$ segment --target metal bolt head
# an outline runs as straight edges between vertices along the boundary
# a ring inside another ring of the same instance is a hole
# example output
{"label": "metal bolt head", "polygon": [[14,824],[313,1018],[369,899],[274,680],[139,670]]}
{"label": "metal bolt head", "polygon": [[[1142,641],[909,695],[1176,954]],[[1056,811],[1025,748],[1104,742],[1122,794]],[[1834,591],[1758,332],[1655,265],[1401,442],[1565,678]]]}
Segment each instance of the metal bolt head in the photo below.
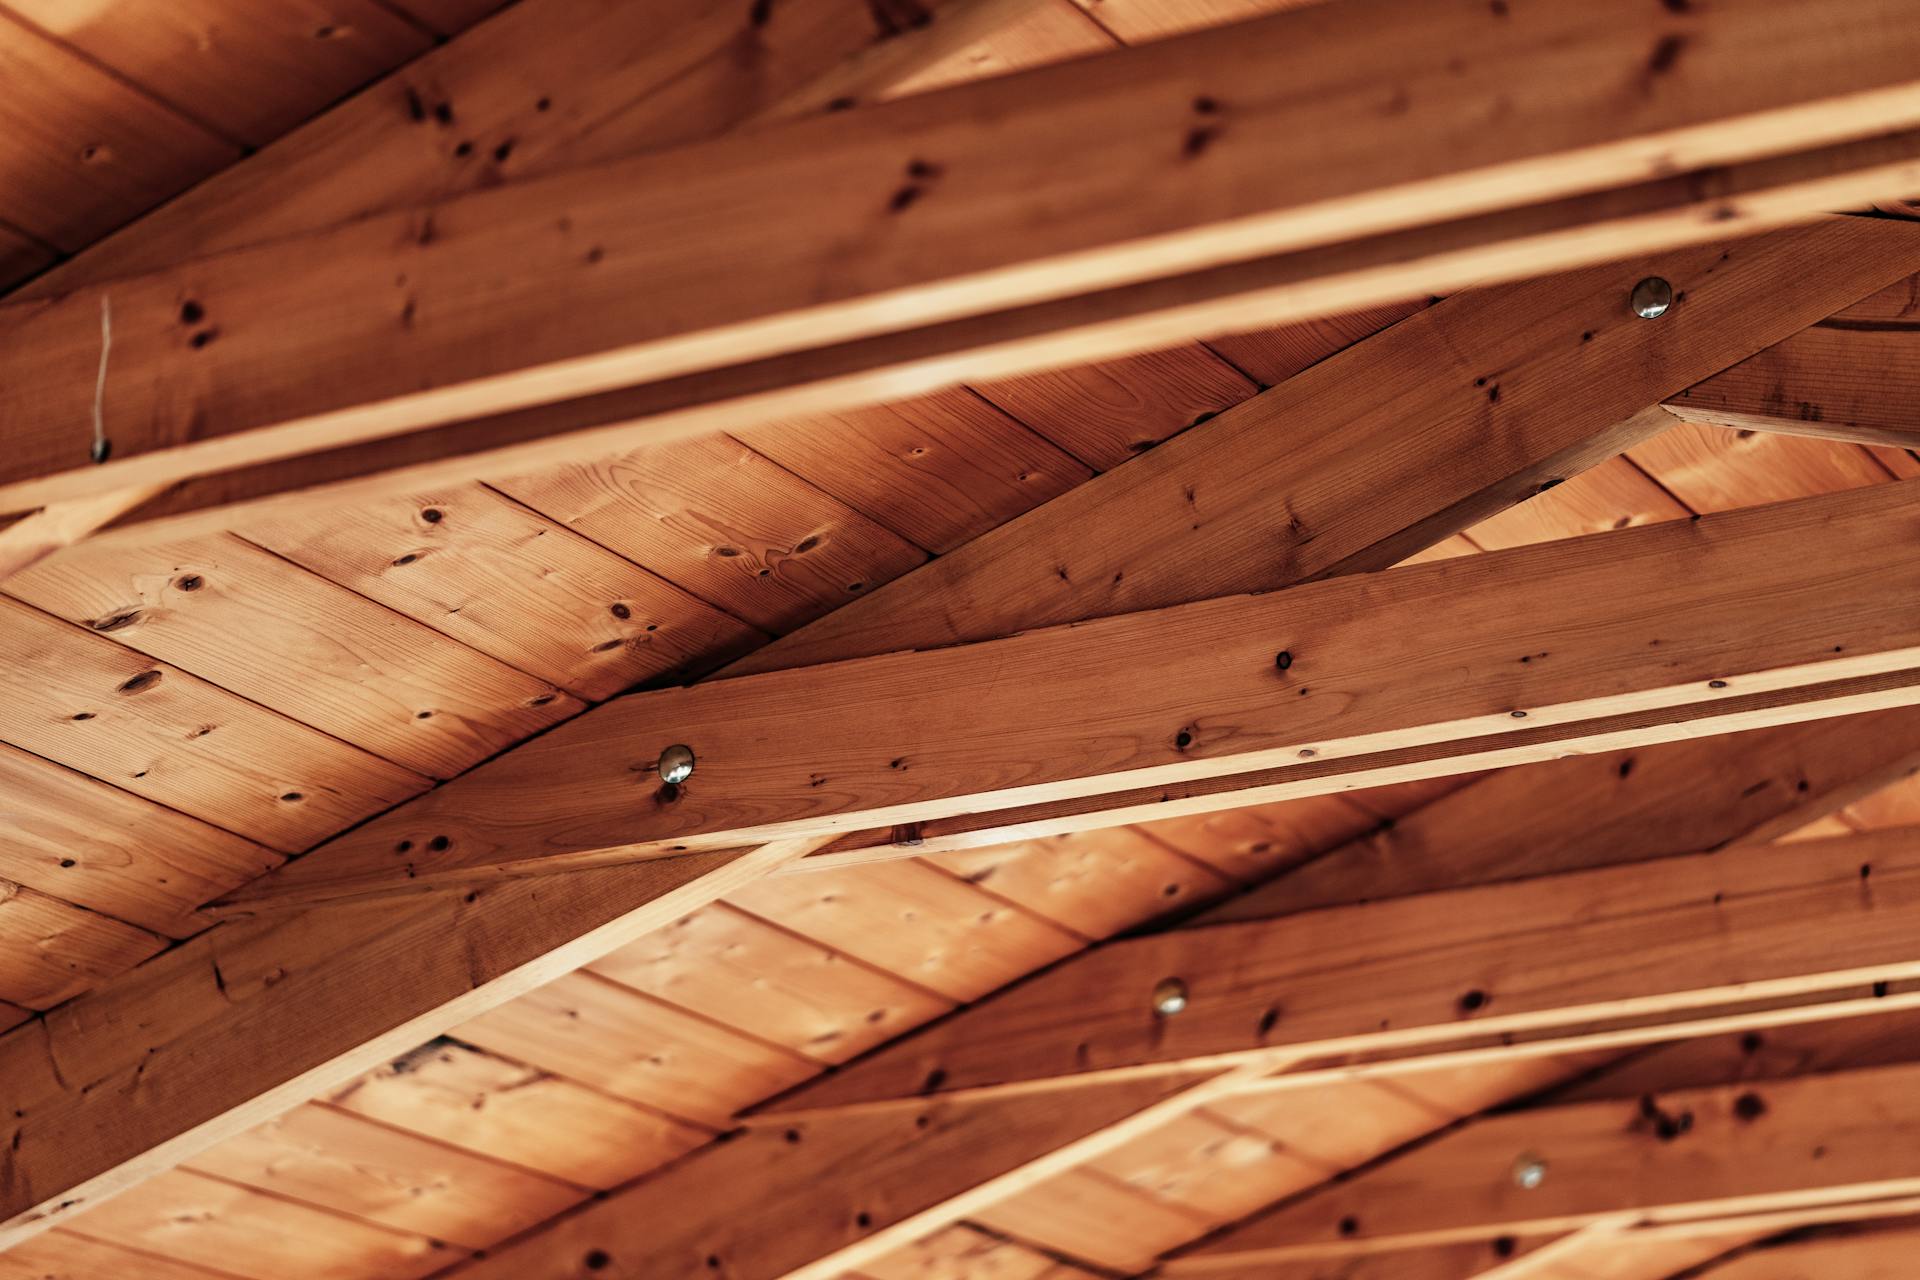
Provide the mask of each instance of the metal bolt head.
{"label": "metal bolt head", "polygon": [[664,782],[675,785],[685,782],[693,773],[695,766],[695,757],[691,748],[682,744],[676,744],[663,749],[658,762],[658,772]]}
{"label": "metal bolt head", "polygon": [[1648,277],[1638,282],[1633,288],[1630,295],[1630,305],[1633,312],[1642,319],[1656,319],[1667,313],[1674,301],[1674,294],[1671,284],[1662,277]]}
{"label": "metal bolt head", "polygon": [[1512,1177],[1516,1186],[1523,1190],[1537,1189],[1545,1180],[1548,1169],[1547,1162],[1537,1155],[1527,1153],[1518,1157],[1512,1167]]}
{"label": "metal bolt head", "polygon": [[1186,983],[1177,977],[1169,977],[1160,981],[1153,989],[1151,1003],[1154,1013],[1161,1017],[1172,1017],[1184,1011],[1188,1004],[1189,997]]}

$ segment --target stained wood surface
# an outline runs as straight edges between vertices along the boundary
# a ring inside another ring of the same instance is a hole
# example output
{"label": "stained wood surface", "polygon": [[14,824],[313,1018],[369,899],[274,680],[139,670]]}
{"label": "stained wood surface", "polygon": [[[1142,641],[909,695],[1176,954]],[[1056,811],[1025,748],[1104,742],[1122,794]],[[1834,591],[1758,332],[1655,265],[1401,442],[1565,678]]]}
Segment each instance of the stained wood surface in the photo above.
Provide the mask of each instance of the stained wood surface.
{"label": "stained wood surface", "polygon": [[[163,395],[195,333],[192,407],[202,457],[214,437],[228,437],[227,465],[267,460],[305,430],[310,443],[345,444],[468,416],[519,408],[739,361],[1307,246],[1329,234],[1360,235],[1489,209],[1485,173],[1499,168],[1506,203],[1666,176],[1669,147],[1684,135],[1698,163],[1746,160],[1758,149],[1847,143],[1863,132],[1854,114],[1833,109],[1836,91],[1880,93],[1877,130],[1920,116],[1899,46],[1909,24],[1863,0],[1860,12],[1813,26],[1802,10],[1755,0],[1739,21],[1651,12],[1634,24],[1601,23],[1573,4],[1518,25],[1476,9],[1408,5],[1402,14],[1384,0],[1377,11],[1325,6],[1010,77],[698,145],[582,175],[530,180],[442,205],[423,244],[418,217],[377,217],[274,250],[276,326],[269,341],[255,284],[264,248],[195,263],[191,287],[209,320],[180,323],[183,281],[169,272],[115,285],[131,335],[119,367],[146,395]],[[8,315],[18,354],[44,376],[13,397],[12,410],[38,420],[66,420],[85,407],[65,402],[69,371],[97,360],[99,298],[88,289]],[[1681,71],[1689,88],[1627,117],[1578,98],[1568,87],[1607,81],[1606,67],[1644,67],[1647,47],[1669,37],[1696,42]],[[835,273],[823,294],[814,265],[839,245],[855,190],[906,191],[886,259]],[[53,486],[32,481],[71,466],[64,440],[21,447],[4,502],[24,508],[113,486],[124,462],[70,475]],[[702,250],[711,260],[759,263],[729,291],[687,290],[687,248],[648,223],[682,224],[685,209],[700,210]],[[1121,201],[1087,176],[1100,167],[1058,163],[1043,138],[1089,153],[1110,145],[1146,173]],[[1536,86],[1526,135],[1479,128],[1495,84]],[[1013,121],[1044,101],[1048,122],[1013,153],[996,130],[947,124],[956,116]],[[145,479],[178,432],[163,421],[121,431],[117,457],[148,456]],[[1362,86],[1325,82],[1342,40],[1364,40],[1379,77]],[[1420,132],[1357,108],[1398,88],[1423,98]],[[1281,110],[1236,105],[1223,147],[1218,103],[1253,104],[1276,73],[1303,90]],[[900,152],[939,156],[922,164],[968,176],[924,201],[934,177],[903,172]],[[992,222],[1028,199],[1064,212],[1044,228]],[[1193,164],[1169,165],[1153,140],[1170,132],[1199,137]],[[1488,73],[1459,76],[1435,52],[1469,40]],[[1805,192],[1772,216],[1813,213],[1834,197]],[[403,252],[414,308],[388,297]],[[326,321],[295,318],[324,280]],[[510,354],[485,341],[503,323],[521,336]],[[779,208],[751,209],[740,190],[779,193]],[[245,396],[228,391],[237,361],[247,369]],[[1766,73],[1791,47],[1793,76]],[[770,242],[760,232],[775,215],[787,233]],[[1750,121],[1764,113],[1767,142],[1756,143]],[[1198,100],[1191,68],[1212,70]],[[1259,151],[1233,143],[1243,132],[1263,139]],[[1231,236],[1214,235],[1215,219],[1237,220]],[[1318,163],[1336,145],[1345,163]]]}

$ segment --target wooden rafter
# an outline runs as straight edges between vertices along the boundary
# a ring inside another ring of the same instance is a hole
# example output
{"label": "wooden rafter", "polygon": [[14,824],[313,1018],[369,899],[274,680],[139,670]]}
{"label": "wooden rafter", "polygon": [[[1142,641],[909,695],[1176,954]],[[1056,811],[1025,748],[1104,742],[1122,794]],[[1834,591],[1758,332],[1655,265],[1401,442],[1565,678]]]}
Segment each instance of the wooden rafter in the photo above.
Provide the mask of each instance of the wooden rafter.
{"label": "wooden rafter", "polygon": [[[1851,0],[1816,17],[1782,0],[1605,18],[1569,0],[1509,16],[1476,6],[1380,1],[1314,8],[1035,72],[467,196],[434,210],[390,215],[19,305],[0,315],[8,359],[34,376],[8,381],[7,416],[33,425],[1,473],[0,506],[20,510],[136,484],[163,483],[516,409],[533,416],[423,443],[427,453],[581,426],[540,406],[685,374],[687,383],[593,411],[630,417],[685,409],[677,429],[712,428],[717,404],[880,370],[951,381],[958,354],[1027,343],[1023,367],[1150,346],[1183,332],[1329,310],[1419,288],[1444,289],[1773,224],[1913,185],[1916,142],[1889,133],[1920,121],[1906,16],[1896,0]],[[69,422],[86,420],[104,296],[115,304],[117,385],[151,388],[152,402],[119,406],[112,462],[79,467]],[[842,251],[849,227],[889,226],[857,262]],[[826,347],[893,335],[912,339],[877,353],[830,355]],[[1675,156],[1688,167],[1734,165],[1733,176],[1675,183]],[[733,288],[709,289],[703,261],[727,261]],[[765,358],[771,365],[740,377],[697,372]],[[701,259],[675,232],[698,210]],[[1094,316],[1128,329],[1089,346]],[[1620,110],[1620,84],[1637,85],[1634,110]],[[1043,225],[1025,215],[1036,201],[1055,212]],[[1311,263],[1271,260],[1311,246]],[[1360,82],[1328,68],[1370,66]],[[519,335],[505,351],[487,333]]]}
{"label": "wooden rafter", "polygon": [[[1678,726],[1709,720],[1724,730],[1899,705],[1920,700],[1920,610],[1905,602],[1920,580],[1901,531],[1920,519],[1920,489],[1908,483],[1313,584],[1263,596],[1231,597],[936,650],[897,654],[633,696],[605,706],[370,823],[229,899],[230,903],[298,902],[422,888],[971,814],[1121,794],[1129,821],[1152,789],[1263,772],[1260,784],[1311,761],[1314,791],[1352,786],[1386,753],[1418,751],[1431,774],[1482,768],[1518,720],[1542,736],[1517,758],[1672,738]],[[691,747],[699,769],[685,785],[661,784],[654,765],[675,744]],[[1767,702],[1764,711],[1723,707],[1737,695]]]}

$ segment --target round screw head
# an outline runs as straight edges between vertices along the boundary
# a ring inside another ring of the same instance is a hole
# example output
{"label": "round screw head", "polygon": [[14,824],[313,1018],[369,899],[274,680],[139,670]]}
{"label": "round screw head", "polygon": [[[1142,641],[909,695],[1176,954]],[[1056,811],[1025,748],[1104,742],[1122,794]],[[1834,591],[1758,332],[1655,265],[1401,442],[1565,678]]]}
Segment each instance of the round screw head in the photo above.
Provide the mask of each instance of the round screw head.
{"label": "round screw head", "polygon": [[1188,990],[1186,984],[1176,976],[1162,979],[1153,989],[1151,1003],[1154,1013],[1161,1017],[1172,1017],[1184,1011],[1188,1004]]}
{"label": "round screw head", "polygon": [[1630,306],[1634,313],[1642,319],[1656,319],[1667,313],[1674,301],[1674,294],[1671,284],[1665,279],[1658,277],[1648,277],[1638,282],[1633,288],[1630,295]]}
{"label": "round screw head", "polygon": [[1537,1189],[1545,1180],[1548,1168],[1546,1161],[1537,1155],[1527,1153],[1518,1157],[1512,1167],[1512,1177],[1516,1186],[1524,1190]]}
{"label": "round screw head", "polygon": [[664,782],[675,785],[685,782],[694,771],[695,757],[691,748],[682,744],[676,744],[663,749],[658,762],[658,772]]}

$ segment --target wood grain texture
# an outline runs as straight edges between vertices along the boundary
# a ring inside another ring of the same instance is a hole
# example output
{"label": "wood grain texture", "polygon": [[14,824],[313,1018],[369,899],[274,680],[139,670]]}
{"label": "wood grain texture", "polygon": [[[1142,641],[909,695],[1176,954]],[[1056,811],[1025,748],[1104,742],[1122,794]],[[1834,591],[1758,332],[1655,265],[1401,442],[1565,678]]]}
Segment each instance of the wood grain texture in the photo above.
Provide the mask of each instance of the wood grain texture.
{"label": "wood grain texture", "polygon": [[140,1276],[144,1280],[223,1280],[232,1273],[224,1274],[183,1262],[62,1231],[55,1231],[0,1253],[0,1277],[10,1280],[91,1280],[95,1277]]}
{"label": "wood grain texture", "polygon": [[497,487],[519,501],[690,591],[696,596],[765,631],[781,635],[924,562],[925,552],[735,441],[719,437],[668,448],[652,448],[500,480]]}
{"label": "wood grain texture", "polygon": [[467,1248],[483,1248],[534,1225],[584,1198],[580,1189],[368,1120],[354,1113],[309,1103],[204,1153],[181,1167],[364,1220]]}
{"label": "wood grain texture", "polygon": [[654,676],[741,654],[764,639],[763,634],[660,577],[478,484],[370,503],[341,515],[294,511],[238,524],[237,531],[254,543],[492,657],[589,700],[601,700]]}
{"label": "wood grain texture", "polygon": [[[828,1107],[915,1094],[932,1078],[949,1090],[1142,1065],[1220,1061],[1278,1051],[1338,1051],[1524,1030],[1541,1018],[1568,1026],[1584,1017],[1684,1011],[1722,998],[1767,999],[1767,992],[1814,991],[1898,976],[1912,956],[1894,921],[1908,910],[1900,884],[1913,833],[1891,832],[1770,849],[1745,848],[1663,861],[1655,877],[1644,867],[1608,868],[1254,922],[1180,931],[1114,944],[982,1004],[786,1100],[791,1109]],[[1177,1019],[1156,1019],[1142,994],[1171,974],[1188,984],[1189,1006]],[[1861,894],[1861,865],[1872,865],[1871,894]],[[1365,1006],[1345,996],[1357,986],[1370,992]]]}
{"label": "wood grain texture", "polygon": [[[1899,264],[1884,262],[1844,280],[1812,308],[1794,312],[1777,286],[1777,274],[1811,253],[1836,266],[1857,261],[1858,227],[1835,224],[1458,295],[1384,329],[1107,475],[943,558],[913,579],[849,604],[787,644],[780,662],[789,666],[829,652],[836,658],[990,638],[1015,629],[1168,605],[1235,591],[1269,590],[1337,572],[1382,568],[1618,453],[1668,424],[1657,418],[1609,434],[1676,388],[1803,324]],[[1631,280],[1660,273],[1688,291],[1687,306],[1651,327],[1618,305]],[[1328,337],[1296,336],[1295,349],[1324,356],[1350,329]],[[739,670],[765,670],[771,661],[749,658]],[[1920,254],[1920,234],[1905,249]]]}
{"label": "wood grain texture", "polygon": [[64,900],[0,879],[0,999],[32,1009],[47,1009],[120,973],[163,949],[164,939],[129,924],[74,906]]}
{"label": "wood grain texture", "polygon": [[287,1251],[298,1251],[303,1275],[318,1280],[416,1280],[459,1258],[459,1251],[419,1236],[392,1231],[185,1170],[168,1173],[97,1207],[80,1235],[250,1280],[278,1280],[285,1275]]}
{"label": "wood grain texture", "polygon": [[722,1128],[741,1109],[814,1074],[818,1068],[803,1057],[641,995],[621,985],[584,973],[570,974],[453,1029],[452,1035],[495,1053],[549,1069],[684,1120]]}
{"label": "wood grain texture", "polygon": [[4,138],[0,142],[0,219],[63,252],[73,252],[237,157],[238,149],[178,115],[8,13],[0,11],[0,77],[7,85]]}
{"label": "wood grain texture", "polygon": [[588,971],[720,1023],[737,1027],[823,1063],[842,1062],[952,1009],[951,1003],[879,969],[870,967],[723,905],[704,909],[595,962]]}
{"label": "wood grain texture", "polygon": [[704,1143],[710,1134],[539,1069],[490,1055],[440,1036],[326,1095],[332,1106],[586,1188],[604,1190],[620,1185]]}
{"label": "wood grain texture", "polygon": [[425,789],[426,779],[129,649],[9,600],[0,602],[0,682],[8,694],[0,736],[22,748],[281,851],[301,851],[330,833]]}
{"label": "wood grain texture", "polygon": [[54,0],[9,0],[7,8],[58,40],[226,137],[253,149],[265,145],[322,108],[431,47],[429,35],[372,0],[300,0],[263,6],[242,0],[191,0],[187,3],[154,3],[149,0],[77,5]]}
{"label": "wood grain texture", "polygon": [[200,905],[280,864],[280,855],[261,845],[23,751],[0,746],[0,877],[169,937],[180,938],[199,931],[207,923],[193,914]]}
{"label": "wood grain texture", "polygon": [[[281,457],[297,438],[343,445],[728,364],[1151,280],[1315,245],[1670,175],[1676,146],[1694,163],[1731,162],[1860,139],[1863,95],[1876,93],[1875,131],[1920,119],[1900,42],[1910,34],[1895,0],[1862,0],[1847,20],[1814,25],[1797,6],[1751,0],[1739,19],[1648,11],[1633,23],[1597,22],[1586,8],[1568,3],[1516,24],[1476,7],[1381,3],[1357,19],[1345,5],[1316,8],[1011,77],[708,142],[595,171],[504,186],[441,205],[430,222],[395,214],[275,247],[274,327],[266,324],[257,282],[262,248],[115,285],[132,333],[120,366],[145,402],[174,407],[119,432],[115,453],[204,469]],[[65,421],[82,408],[65,374],[97,355],[98,298],[84,288],[55,303],[17,306],[5,316],[15,358],[50,376],[10,390],[9,410],[36,421]],[[60,442],[35,439],[6,470],[9,504],[36,505],[125,481],[116,464],[72,474]],[[1646,66],[1647,49],[1670,37],[1692,43],[1681,92],[1652,95],[1636,113],[1619,113],[1573,91]],[[848,222],[882,215],[899,201],[885,252],[822,278],[817,264],[842,250]],[[677,235],[690,216],[699,219],[702,262],[757,263],[716,292]],[[1481,128],[1496,83],[1506,102],[1529,93],[1525,133]],[[1344,40],[1367,45],[1367,81],[1326,81]],[[1398,89],[1421,102],[1420,130],[1366,109]],[[1484,72],[1462,75],[1437,52],[1465,40]],[[184,327],[173,316],[189,287],[212,320]],[[1063,163],[1057,147],[1114,154],[1113,166]],[[1139,174],[1119,200],[1104,174],[1123,165]],[[1275,105],[1261,95],[1276,76],[1302,90]],[[1775,215],[1807,214],[1832,202],[1827,190]],[[486,339],[504,324],[518,335],[510,352]],[[1170,150],[1163,137],[1201,137],[1192,154]],[[1053,214],[1043,227],[1020,212],[1038,200]],[[196,444],[176,451],[184,417],[195,422]],[[297,319],[324,289],[326,318]],[[938,172],[964,174],[927,200]],[[1792,48],[1792,75],[1768,72]],[[1021,125],[1044,102],[1046,128]]]}
{"label": "wood grain texture", "polygon": [[1209,868],[1183,858],[1134,828],[1118,827],[976,851],[931,855],[928,861],[1087,938],[1102,938],[1228,892],[1230,882]]}
{"label": "wood grain texture", "polygon": [[[1521,718],[1544,729],[1643,712],[1682,721],[1709,715],[1717,698],[1904,671],[1920,615],[1890,603],[1914,568],[1897,531],[1918,517],[1908,482],[1666,525],[1125,616],[986,642],[636,695],[587,715],[361,829],[232,899],[289,901],[650,855],[910,822],[1159,787],[1403,748],[1455,743],[1469,762],[1478,739],[1510,731]],[[671,743],[690,743],[701,763],[695,779],[636,807],[630,774],[647,771]]]}
{"label": "wood grain texture", "polygon": [[1130,1274],[1149,1268],[1160,1254],[1204,1230],[1206,1220],[1083,1167],[1063,1173],[1027,1188],[1023,1193],[976,1212],[974,1220],[991,1229],[1116,1272]]}
{"label": "wood grain texture", "polygon": [[8,288],[44,269],[55,259],[55,252],[48,246],[10,227],[0,225],[0,289]]}
{"label": "wood grain texture", "polygon": [[245,698],[428,777],[449,777],[581,709],[580,702],[535,679],[235,537],[149,545],[138,558],[81,548],[16,575],[7,584],[10,595],[136,651],[176,665]]}

